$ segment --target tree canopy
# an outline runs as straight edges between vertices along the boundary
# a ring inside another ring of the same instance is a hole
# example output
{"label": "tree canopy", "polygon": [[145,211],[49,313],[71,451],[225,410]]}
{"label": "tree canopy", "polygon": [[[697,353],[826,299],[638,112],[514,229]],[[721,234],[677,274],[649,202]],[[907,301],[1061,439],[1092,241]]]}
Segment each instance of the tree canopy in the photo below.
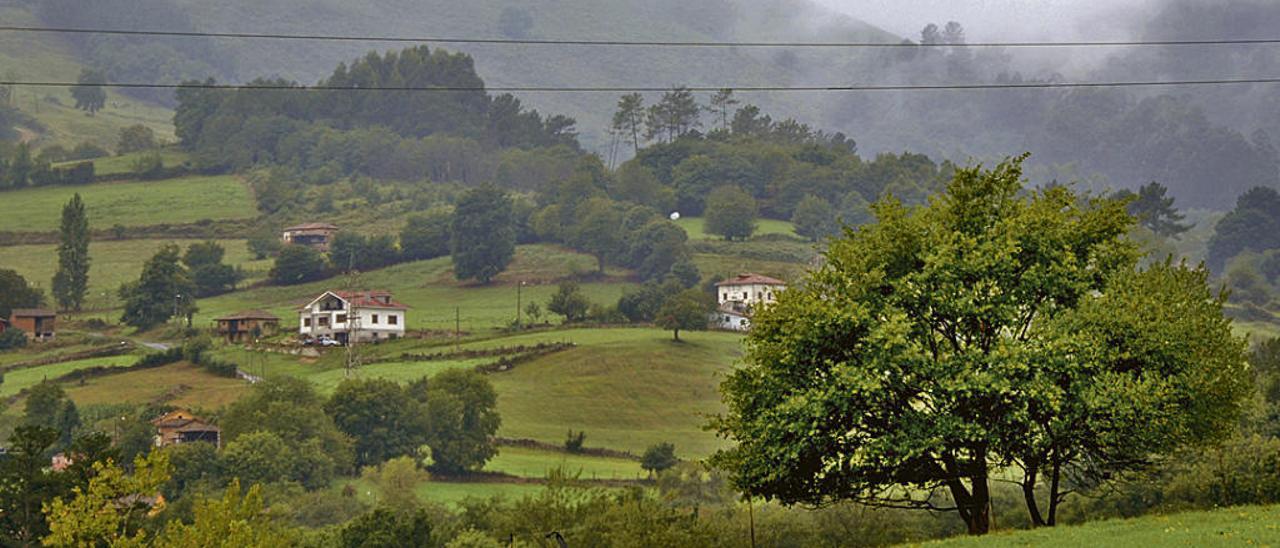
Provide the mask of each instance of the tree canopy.
{"label": "tree canopy", "polygon": [[512,216],[512,202],[505,192],[495,187],[487,185],[467,192],[459,201],[454,212],[450,230],[452,235],[451,248],[455,277],[460,280],[474,279],[485,285],[506,269],[514,257],[516,236]]}
{"label": "tree canopy", "polygon": [[1140,271],[1135,245],[1124,237],[1132,221],[1118,201],[1078,196],[1061,186],[1027,191],[1021,180],[1021,158],[990,169],[959,169],[943,196],[912,210],[888,198],[874,206],[878,221],[831,243],[826,264],[753,318],[745,367],[732,371],[721,388],[729,410],[712,425],[738,445],[713,457],[743,490],[787,503],[822,504],[838,500],[956,511],[974,534],[989,530],[990,479],[996,469],[1019,469],[1029,514],[1035,523],[1054,524],[1057,506],[1074,485],[1096,483],[1148,463],[1151,457],[1217,438],[1233,428],[1249,390],[1244,341],[1234,337],[1222,314],[1223,298],[1209,293],[1206,271],[1162,262]]}

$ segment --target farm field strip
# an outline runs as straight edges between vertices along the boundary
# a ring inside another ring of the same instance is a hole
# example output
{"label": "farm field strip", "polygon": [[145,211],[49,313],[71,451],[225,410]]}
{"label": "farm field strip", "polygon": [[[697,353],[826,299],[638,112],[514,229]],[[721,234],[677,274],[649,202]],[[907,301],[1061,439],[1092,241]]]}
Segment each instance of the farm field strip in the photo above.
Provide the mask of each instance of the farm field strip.
{"label": "farm field strip", "polygon": [[3,192],[4,206],[0,208],[0,231],[52,231],[58,228],[62,207],[78,192],[84,201],[91,228],[104,229],[117,225],[128,226],[143,226],[170,223],[189,223],[204,219],[249,219],[258,215],[247,185],[235,176],[194,176],[158,181],[143,181],[29,188]]}

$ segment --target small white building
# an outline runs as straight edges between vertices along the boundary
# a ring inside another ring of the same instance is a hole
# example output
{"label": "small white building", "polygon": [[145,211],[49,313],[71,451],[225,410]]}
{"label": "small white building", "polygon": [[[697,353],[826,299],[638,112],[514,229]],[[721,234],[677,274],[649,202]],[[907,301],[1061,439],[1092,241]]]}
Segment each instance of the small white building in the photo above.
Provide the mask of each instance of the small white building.
{"label": "small white building", "polygon": [[368,291],[350,292],[328,291],[314,299],[299,311],[299,336],[328,336],[344,344],[351,340],[363,342],[398,338],[404,335],[408,307],[393,300],[390,291]]}
{"label": "small white building", "polygon": [[713,327],[719,329],[745,331],[750,328],[750,319],[754,308],[776,302],[778,293],[786,288],[786,283],[777,279],[756,274],[746,273],[716,284],[718,307],[712,318]]}

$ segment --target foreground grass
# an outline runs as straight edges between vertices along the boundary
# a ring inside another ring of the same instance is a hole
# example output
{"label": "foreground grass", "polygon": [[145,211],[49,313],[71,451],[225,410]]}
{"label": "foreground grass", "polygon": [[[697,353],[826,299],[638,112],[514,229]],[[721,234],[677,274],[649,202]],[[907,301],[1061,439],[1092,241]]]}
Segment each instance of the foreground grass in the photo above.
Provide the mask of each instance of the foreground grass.
{"label": "foreground grass", "polygon": [[91,228],[105,229],[116,225],[141,226],[169,223],[189,223],[204,219],[247,219],[258,215],[247,185],[234,176],[196,176],[150,182],[101,183],[81,186],[65,186],[33,188],[4,192],[3,213],[0,217],[0,231],[52,231],[58,228],[62,208],[74,193],[82,194]]}
{"label": "foreground grass", "polygon": [[1226,508],[1218,510],[1143,517],[1134,519],[1101,521],[1077,526],[1067,526],[1027,531],[995,534],[984,537],[967,537],[926,544],[926,546],[943,548],[982,547],[1019,547],[1023,546],[1062,547],[1091,546],[1095,547],[1230,546],[1275,546],[1280,543],[1280,505]]}
{"label": "foreground grass", "polygon": [[[453,331],[456,322],[464,332],[504,327],[514,322],[517,308],[517,283],[527,284],[520,291],[523,305],[534,301],[544,305],[557,289],[556,282],[575,273],[589,272],[596,263],[592,257],[549,245],[531,245],[518,247],[516,257],[510,268],[486,287],[454,281],[449,257],[403,264],[360,275],[357,283],[361,288],[389,290],[396,300],[411,307],[407,315],[407,329]],[[343,277],[288,287],[264,287],[199,301],[200,312],[196,317],[197,325],[208,326],[211,319],[223,314],[254,308],[268,310],[282,318],[282,329],[293,331],[297,328],[297,309],[326,290],[342,290],[350,281]],[[630,284],[622,282],[592,282],[580,284],[584,292],[593,303],[613,304]],[[610,271],[615,276],[624,272]]]}
{"label": "foreground grass", "polygon": [[[740,355],[741,336],[727,333],[685,333],[681,344],[671,341],[669,332],[647,329],[626,329],[609,333],[615,339],[583,344],[574,349],[550,355],[490,377],[499,394],[498,406],[503,422],[498,435],[510,438],[529,438],[552,444],[563,443],[568,429],[586,431],[586,445],[629,451],[638,455],[655,443],[672,442],[681,458],[704,457],[725,444],[703,428],[708,416],[723,410],[717,386]],[[564,332],[576,342],[590,338],[587,334]]]}
{"label": "foreground grass", "polygon": [[[199,240],[121,240],[117,241],[91,241],[89,252],[91,259],[89,278],[89,289],[85,305],[86,309],[101,309],[119,306],[117,291],[121,284],[138,278],[146,261],[161,247],[170,243],[176,244],[184,249]],[[0,265],[15,270],[32,284],[48,287],[57,268],[56,244],[0,247]],[[227,250],[223,262],[242,268],[248,276],[248,282],[265,277],[271,266],[271,260],[255,261],[247,251],[245,240],[217,240]]]}

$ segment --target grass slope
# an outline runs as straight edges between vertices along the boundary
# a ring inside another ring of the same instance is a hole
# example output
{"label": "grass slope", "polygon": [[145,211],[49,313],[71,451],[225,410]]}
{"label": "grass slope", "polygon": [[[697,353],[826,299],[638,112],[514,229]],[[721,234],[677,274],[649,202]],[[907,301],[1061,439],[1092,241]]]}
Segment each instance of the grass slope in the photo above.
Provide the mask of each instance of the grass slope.
{"label": "grass slope", "polygon": [[29,368],[20,369],[4,374],[4,383],[0,385],[0,397],[6,397],[14,395],[24,389],[29,388],[47,379],[53,379],[72,372],[99,366],[116,367],[125,367],[133,364],[139,359],[135,354],[82,360]]}
{"label": "grass slope", "polygon": [[79,406],[128,403],[132,404],[167,403],[181,407],[193,407],[207,409],[216,409],[234,401],[249,390],[250,386],[247,382],[237,379],[215,376],[189,363],[180,363],[157,368],[133,371],[90,379],[83,384],[75,383],[66,387],[67,395]]}
{"label": "grass slope", "polygon": [[[92,117],[75,108],[68,88],[37,88],[17,87],[13,105],[26,115],[35,119],[43,128],[27,127],[23,133],[35,138],[36,147],[56,143],[70,148],[86,140],[112,150],[116,146],[120,129],[137,123],[152,128],[160,139],[166,141],[174,140],[171,109],[126,97],[108,88],[106,108]],[[58,35],[8,32],[0,34],[0,74],[21,81],[75,81],[83,67],[79,59]],[[41,26],[27,8],[7,4],[0,7],[0,20],[9,25]]]}
{"label": "grass slope", "polygon": [[[89,277],[89,291],[85,307],[91,309],[102,309],[120,305],[116,291],[122,283],[138,279],[145,261],[164,245],[172,242],[184,248],[198,240],[123,240],[119,241],[93,241],[90,245],[91,263]],[[15,270],[33,284],[48,288],[57,267],[56,244],[0,247],[0,265]],[[217,240],[227,250],[223,262],[241,267],[249,275],[249,281],[265,277],[272,263],[268,260],[255,261],[248,252],[244,240]]]}
{"label": "grass slope", "polygon": [[1066,547],[1089,546],[1093,547],[1232,546],[1275,546],[1280,540],[1280,506],[1251,506],[1119,520],[1101,521],[1082,525],[997,534],[984,537],[967,537],[932,543],[925,546],[942,548],[985,547]]}
{"label": "grass slope", "polygon": [[87,185],[83,186],[30,188],[2,193],[5,205],[0,206],[0,231],[49,231],[58,229],[62,207],[78,192],[85,202],[90,225],[96,228],[107,228],[115,225],[142,226],[166,223],[188,223],[204,219],[243,219],[258,216],[248,187],[235,176],[199,176],[148,182],[131,182]]}
{"label": "grass slope", "polygon": [[[447,257],[398,265],[358,276],[358,287],[390,290],[396,300],[409,306],[407,329],[453,330],[455,325],[455,308],[460,316],[461,329],[468,332],[506,326],[516,319],[517,282],[527,282],[521,293],[524,304],[535,300],[544,305],[557,288],[555,282],[576,272],[589,272],[596,263],[592,257],[549,245],[519,246],[512,266],[487,287],[460,283],[453,279],[450,261]],[[342,290],[349,281],[343,276],[323,281],[287,287],[266,287],[243,291],[200,301],[200,312],[196,318],[198,325],[208,325],[208,321],[219,315],[252,308],[266,309],[283,318],[282,328],[293,330],[297,327],[297,309],[325,290]],[[629,284],[592,282],[580,284],[591,302],[613,304]],[[611,270],[611,276],[623,273]]]}
{"label": "grass slope", "polygon": [[576,342],[597,339],[573,349],[523,364],[511,371],[490,376],[499,394],[498,407],[503,420],[499,435],[510,438],[530,438],[553,444],[563,443],[568,429],[586,431],[586,445],[641,453],[649,446],[661,442],[674,442],[678,454],[684,458],[705,456],[724,444],[711,433],[702,430],[707,416],[722,410],[718,387],[720,374],[730,369],[740,354],[741,336],[727,333],[687,333],[681,336],[686,342],[674,343],[669,333],[652,329],[626,329],[595,333],[563,333]]}

